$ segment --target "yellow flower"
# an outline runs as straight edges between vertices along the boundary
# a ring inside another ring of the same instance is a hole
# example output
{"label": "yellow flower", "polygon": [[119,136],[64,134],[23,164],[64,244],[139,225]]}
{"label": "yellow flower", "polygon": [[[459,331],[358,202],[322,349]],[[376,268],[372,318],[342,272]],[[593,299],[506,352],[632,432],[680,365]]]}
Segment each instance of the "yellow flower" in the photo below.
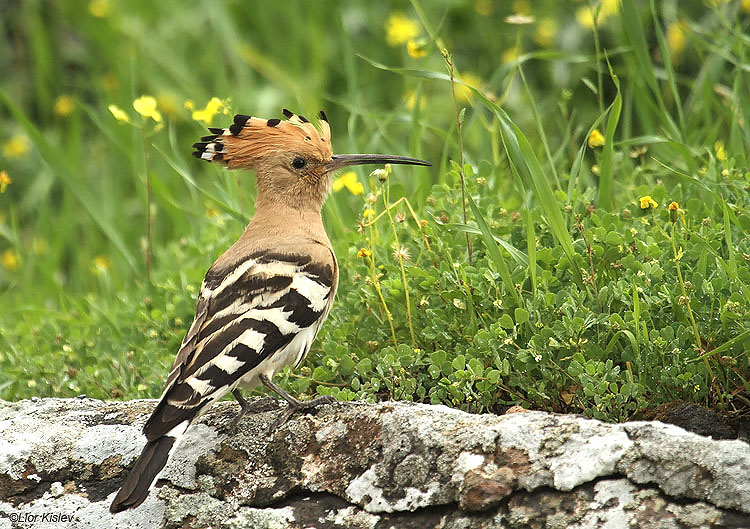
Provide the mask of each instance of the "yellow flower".
{"label": "yellow flower", "polygon": [[654,201],[650,195],[646,195],[639,198],[640,204],[641,209],[647,209],[654,208],[658,207],[658,204]]}
{"label": "yellow flower", "polygon": [[479,87],[482,83],[481,79],[477,76],[471,73],[464,73],[459,78],[464,84],[455,84],[456,98],[460,101],[465,102],[469,102],[474,92],[468,87]]}
{"label": "yellow flower", "polygon": [[157,109],[157,102],[155,98],[151,96],[145,96],[145,95],[133,101],[133,107],[139,114],[145,118],[151,118],[159,124],[162,120],[161,114]]}
{"label": "yellow flower", "polygon": [[721,161],[725,161],[727,157],[726,158],[726,153],[724,145],[725,144],[721,141],[716,141],[714,145],[714,147],[717,159]]}
{"label": "yellow flower", "polygon": [[401,12],[395,12],[390,15],[385,25],[386,35],[386,42],[391,46],[398,46],[404,44],[418,36],[420,32],[420,25],[414,20],[407,17]]}
{"label": "yellow flower", "polygon": [[88,6],[89,12],[94,16],[98,18],[104,18],[109,15],[111,6],[109,0],[91,0]]}
{"label": "yellow flower", "polygon": [[363,217],[365,218],[369,218],[375,215],[375,211],[373,209],[369,208],[367,208],[363,213]]}
{"label": "yellow flower", "polygon": [[157,96],[157,104],[164,114],[171,118],[177,117],[178,111],[178,104],[176,103],[174,94],[166,92],[168,93],[163,93]]}
{"label": "yellow flower", "polygon": [[12,180],[8,175],[7,171],[3,170],[1,171],[0,172],[0,193],[4,193],[8,185],[12,183]]}
{"label": "yellow flower", "polygon": [[508,64],[516,61],[519,57],[520,53],[518,48],[514,46],[514,47],[508,49],[504,51],[501,58],[501,62],[504,64]]}
{"label": "yellow flower", "polygon": [[57,98],[54,104],[53,110],[55,114],[61,117],[65,117],[69,116],[72,112],[74,108],[74,100],[70,95],[64,94]]}
{"label": "yellow flower", "polygon": [[100,255],[95,257],[92,261],[92,271],[95,273],[100,274],[105,272],[109,270],[110,266],[110,259],[106,256]]}
{"label": "yellow flower", "polygon": [[579,24],[583,27],[589,29],[593,28],[594,24],[594,16],[591,7],[587,6],[579,8],[576,12],[576,18]]}
{"label": "yellow flower", "polygon": [[118,121],[122,123],[130,123],[130,119],[128,115],[121,109],[115,105],[111,104],[108,107],[109,110],[115,118]]}
{"label": "yellow flower", "polygon": [[[619,0],[602,0],[599,5],[586,6],[579,8],[576,12],[576,17],[580,25],[586,28],[590,29],[594,27],[594,23],[601,24],[609,17],[617,12],[619,8]],[[595,22],[594,17],[595,13],[598,17]]]}
{"label": "yellow flower", "polygon": [[364,192],[363,184],[357,180],[357,174],[353,171],[347,171],[333,181],[332,188],[335,193],[345,187],[349,190],[349,192],[355,195],[360,195]]}
{"label": "yellow flower", "polygon": [[741,0],[740,8],[742,12],[746,14],[750,13],[750,0]]}
{"label": "yellow flower", "polygon": [[667,27],[666,38],[669,50],[674,54],[679,54],[684,50],[686,41],[686,32],[688,29],[688,24],[684,21],[674,21]]}
{"label": "yellow flower", "polygon": [[197,110],[193,110],[195,104],[190,100],[185,101],[185,106],[188,110],[192,110],[192,119],[196,121],[201,121],[207,124],[211,124],[213,117],[217,114],[229,114],[228,100],[222,100],[217,97],[212,97],[210,101],[206,104],[205,108]]}
{"label": "yellow flower", "polygon": [[[417,97],[416,91],[410,90],[405,93],[403,97],[404,103],[409,110],[413,110],[416,103]],[[424,98],[420,98],[419,102],[420,104],[420,110],[424,110],[426,105],[426,101]]]}
{"label": "yellow flower", "polygon": [[588,139],[588,146],[591,148],[601,147],[605,145],[605,138],[603,135],[598,129],[594,129],[591,133]]}
{"label": "yellow flower", "polygon": [[370,250],[369,250],[365,248],[361,248],[358,252],[357,254],[357,258],[369,257],[372,255]]}
{"label": "yellow flower", "polygon": [[3,146],[2,153],[7,158],[15,158],[25,156],[30,150],[30,146],[28,138],[24,135],[16,134],[9,139]]}
{"label": "yellow flower", "polygon": [[677,220],[677,214],[679,207],[678,203],[674,201],[668,205],[670,220],[672,222],[676,222]]}
{"label": "yellow flower", "polygon": [[535,42],[540,46],[545,47],[549,47],[553,45],[557,32],[558,27],[556,20],[550,17],[547,17],[540,20],[533,37]]}
{"label": "yellow flower", "polygon": [[18,268],[19,264],[19,259],[17,254],[14,249],[9,249],[4,251],[0,257],[0,262],[5,269],[9,271],[14,271]]}
{"label": "yellow flower", "polygon": [[409,55],[413,58],[421,58],[427,55],[426,42],[420,39],[418,40],[409,40],[407,43],[407,51]]}

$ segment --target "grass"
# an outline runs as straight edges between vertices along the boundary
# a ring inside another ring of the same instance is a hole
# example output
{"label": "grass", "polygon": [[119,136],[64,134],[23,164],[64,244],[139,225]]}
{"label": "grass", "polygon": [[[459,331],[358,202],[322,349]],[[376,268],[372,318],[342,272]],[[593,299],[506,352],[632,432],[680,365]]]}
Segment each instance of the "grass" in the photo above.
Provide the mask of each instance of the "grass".
{"label": "grass", "polygon": [[[208,9],[171,0],[161,2],[67,1],[54,3],[24,2],[4,10],[0,66],[13,74],[0,81],[0,169],[5,175],[0,209],[0,398],[87,395],[103,398],[156,397],[192,315],[202,275],[215,258],[238,237],[253,211],[252,174],[232,172],[193,160],[189,147],[208,127],[229,124],[232,112],[274,117],[285,107],[309,114],[324,108],[332,123],[335,151],[404,154],[433,160],[433,169],[401,167],[373,175],[360,168],[327,201],[323,215],[342,268],[338,300],[304,367],[278,377],[292,392],[332,394],[341,399],[408,399],[496,413],[513,404],[620,421],[668,401],[687,400],[715,408],[730,419],[742,419],[750,408],[750,174],[748,168],[750,101],[747,66],[749,7],[740,1],[687,5],[628,0],[599,3],[518,2],[506,7],[483,1],[444,6],[415,0],[394,7],[369,2],[261,3],[250,12],[235,2],[218,2]],[[132,106],[144,95],[155,98],[157,115]],[[129,124],[115,118],[110,104],[127,114]],[[640,198],[648,196],[658,206],[642,208]]]}

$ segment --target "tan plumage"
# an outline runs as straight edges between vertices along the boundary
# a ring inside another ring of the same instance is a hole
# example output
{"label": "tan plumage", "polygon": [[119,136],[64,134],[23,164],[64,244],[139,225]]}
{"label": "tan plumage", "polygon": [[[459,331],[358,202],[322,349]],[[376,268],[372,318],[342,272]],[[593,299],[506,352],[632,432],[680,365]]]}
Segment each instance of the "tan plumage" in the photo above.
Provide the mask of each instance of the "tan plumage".
{"label": "tan plumage", "polygon": [[249,409],[237,388],[262,384],[282,396],[290,405],[284,417],[300,409],[309,409],[331,400],[323,397],[302,403],[271,382],[274,374],[284,366],[302,362],[332,305],[338,282],[338,266],[328,237],[324,229],[320,212],[330,186],[330,174],[340,167],[365,163],[431,164],[418,159],[385,155],[332,155],[330,129],[324,113],[320,113],[319,129],[303,117],[284,110],[287,120],[254,118],[243,115],[235,116],[233,125],[226,129],[210,129],[213,134],[194,144],[196,157],[212,162],[219,162],[230,168],[255,169],[258,192],[255,214],[238,241],[216,260],[206,274],[197,303],[195,318],[183,341],[169,374],[160,401],[144,427],[147,443],[112,503],[110,510],[116,512],[138,506],[145,500],[153,483],[189,426],[215,402],[229,392],[234,393],[244,413]]}

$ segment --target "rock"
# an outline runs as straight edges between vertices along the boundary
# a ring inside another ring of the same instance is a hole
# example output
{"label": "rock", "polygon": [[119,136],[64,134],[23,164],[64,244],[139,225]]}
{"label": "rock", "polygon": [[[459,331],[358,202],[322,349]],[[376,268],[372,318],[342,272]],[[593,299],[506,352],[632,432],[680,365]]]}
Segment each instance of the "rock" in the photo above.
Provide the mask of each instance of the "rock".
{"label": "rock", "polygon": [[61,527],[300,528],[513,528],[528,527],[689,528],[750,527],[750,446],[742,441],[715,441],[660,422],[635,422],[613,425],[574,416],[529,412],[502,416],[469,414],[445,407],[406,403],[339,403],[321,408],[316,415],[300,415],[274,431],[268,431],[280,412],[276,408],[245,417],[234,431],[229,427],[239,407],[231,401],[217,403],[188,433],[147,500],[139,508],[114,515],[107,508],[144,441],[140,431],[156,401],[105,402],[79,398],[0,402],[0,529]]}

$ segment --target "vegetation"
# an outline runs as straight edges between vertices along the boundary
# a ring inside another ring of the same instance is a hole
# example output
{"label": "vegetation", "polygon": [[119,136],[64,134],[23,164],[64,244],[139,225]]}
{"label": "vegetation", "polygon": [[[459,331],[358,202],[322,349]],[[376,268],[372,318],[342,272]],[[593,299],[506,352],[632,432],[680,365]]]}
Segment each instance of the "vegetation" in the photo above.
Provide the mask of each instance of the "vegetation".
{"label": "vegetation", "polygon": [[714,0],[696,3],[613,0],[585,2],[395,2],[296,2],[187,4],[176,1],[71,0],[60,2],[26,1],[3,8],[0,65],[8,74],[0,82],[0,398],[87,395],[100,398],[156,397],[192,316],[200,281],[213,260],[238,237],[253,211],[252,174],[227,171],[190,158],[190,146],[210,126],[226,126],[235,112],[274,118],[284,106],[308,115],[324,108],[332,123],[335,151],[405,154],[433,160],[434,168],[357,169],[337,176],[323,214],[342,269],[337,303],[303,367],[277,377],[292,392],[330,394],[340,399],[402,399],[445,404],[473,411],[501,412],[510,403],[619,421],[664,402],[692,400],[737,418],[750,411],[750,145],[749,2]]}

